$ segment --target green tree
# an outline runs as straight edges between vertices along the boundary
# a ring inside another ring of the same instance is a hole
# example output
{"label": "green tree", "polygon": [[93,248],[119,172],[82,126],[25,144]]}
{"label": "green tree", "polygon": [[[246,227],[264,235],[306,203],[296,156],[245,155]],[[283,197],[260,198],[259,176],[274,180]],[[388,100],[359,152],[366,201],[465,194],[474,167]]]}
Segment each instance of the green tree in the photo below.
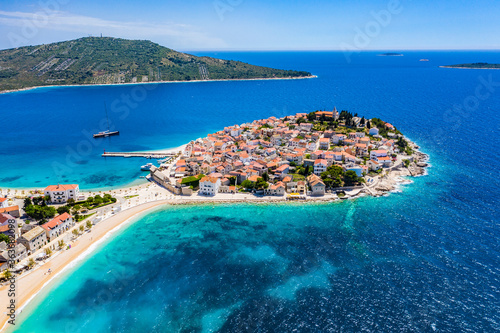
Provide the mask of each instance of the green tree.
{"label": "green tree", "polygon": [[359,182],[359,178],[356,173],[355,171],[351,170],[347,171],[346,171],[344,175],[344,181],[346,184],[347,185],[353,185]]}
{"label": "green tree", "polygon": [[72,211],[73,215],[77,214],[81,209],[82,207],[79,205],[75,205],[74,207],[73,205],[73,209]]}
{"label": "green tree", "polygon": [[28,216],[33,218],[36,220],[43,220],[49,218],[51,218],[55,216],[57,211],[54,207],[48,206],[47,206],[30,205],[26,207],[25,212]]}
{"label": "green tree", "polygon": [[325,184],[327,186],[332,188],[333,187],[338,187],[342,186],[343,182],[342,182],[344,174],[342,167],[335,165],[331,166],[329,166],[326,171],[321,174],[321,178]]}
{"label": "green tree", "polygon": [[32,202],[30,198],[26,198],[25,197],[24,202],[23,208],[25,208],[30,205],[32,205]]}
{"label": "green tree", "polygon": [[103,198],[99,195],[96,195],[94,198],[94,205],[100,205],[104,202]]}
{"label": "green tree", "polygon": [[70,207],[68,206],[62,206],[57,208],[57,212],[59,215],[65,213],[70,213]]}
{"label": "green tree", "polygon": [[91,229],[93,225],[91,221],[87,221],[86,224],[87,229]]}
{"label": "green tree", "polygon": [[57,212],[55,208],[50,206],[43,206],[42,209],[43,213],[43,217],[46,218],[51,218],[55,216]]}
{"label": "green tree", "polygon": [[89,196],[86,201],[86,203],[90,204],[91,205],[93,204],[94,200],[95,199],[91,196]]}
{"label": "green tree", "polygon": [[71,198],[67,200],[67,204],[70,205],[74,204],[75,202],[76,201],[72,198]]}
{"label": "green tree", "polygon": [[307,117],[308,121],[312,122],[313,121],[316,119],[316,112],[312,112],[308,114]]}
{"label": "green tree", "polygon": [[112,201],[112,196],[109,194],[104,194],[103,197],[103,202],[106,203],[107,203]]}
{"label": "green tree", "polygon": [[265,189],[269,187],[269,184],[262,178],[260,176],[255,184],[255,188],[258,189]]}
{"label": "green tree", "polygon": [[263,173],[262,177],[267,183],[269,180],[269,175],[266,171],[265,173]]}
{"label": "green tree", "polygon": [[249,180],[244,180],[241,184],[242,187],[246,189],[254,189],[255,187],[255,183]]}
{"label": "green tree", "polygon": [[42,203],[43,199],[44,198],[39,196],[37,197],[33,197],[33,201],[32,199],[33,205],[40,205]]}
{"label": "green tree", "polygon": [[0,242],[5,241],[7,244],[10,243],[10,238],[6,235],[2,233],[1,235],[0,233]]}

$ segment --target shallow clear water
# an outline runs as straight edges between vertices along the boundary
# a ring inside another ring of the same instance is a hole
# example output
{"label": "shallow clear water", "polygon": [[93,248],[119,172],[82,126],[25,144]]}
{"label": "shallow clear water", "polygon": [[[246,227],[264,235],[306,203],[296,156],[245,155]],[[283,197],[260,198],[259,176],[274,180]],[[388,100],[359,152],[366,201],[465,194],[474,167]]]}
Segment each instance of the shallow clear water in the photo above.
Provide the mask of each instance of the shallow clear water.
{"label": "shallow clear water", "polygon": [[[496,167],[499,161],[498,114],[500,107],[500,86],[491,86],[492,91],[473,108],[469,106],[482,79],[500,83],[500,71],[439,69],[436,65],[481,61],[496,62],[500,54],[492,52],[440,53],[405,53],[405,57],[376,57],[375,53],[364,53],[348,64],[341,53],[272,53],[213,54],[219,56],[262,64],[304,69],[319,75],[316,80],[159,85],[158,92],[172,90],[204,97],[202,112],[193,117],[206,130],[265,116],[285,114],[332,106],[382,118],[396,125],[430,154],[432,166],[428,176],[415,178],[399,192],[383,198],[363,198],[352,201],[328,204],[234,205],[211,205],[164,208],[142,217],[122,231],[28,306],[20,316],[16,332],[292,332],[374,331],[379,332],[491,332],[500,330],[500,270],[498,202],[500,194]],[[129,88],[70,88],[94,94]],[[450,112],[454,105],[468,105],[470,110]],[[185,125],[191,117],[185,111],[182,115]],[[58,93],[67,89],[50,89],[49,94]],[[175,146],[174,142],[167,138],[165,146]],[[421,58],[430,58],[430,63],[417,62]]]}

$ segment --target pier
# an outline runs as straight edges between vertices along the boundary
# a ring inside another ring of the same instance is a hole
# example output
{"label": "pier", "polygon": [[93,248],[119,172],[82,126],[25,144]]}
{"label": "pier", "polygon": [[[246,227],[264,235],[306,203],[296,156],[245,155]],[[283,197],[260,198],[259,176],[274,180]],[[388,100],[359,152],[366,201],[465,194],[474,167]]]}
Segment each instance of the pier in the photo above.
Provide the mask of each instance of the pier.
{"label": "pier", "polygon": [[108,152],[104,151],[104,153],[100,156],[105,157],[126,157],[124,158],[135,157],[147,158],[162,159],[168,157],[172,157],[176,155],[172,152]]}

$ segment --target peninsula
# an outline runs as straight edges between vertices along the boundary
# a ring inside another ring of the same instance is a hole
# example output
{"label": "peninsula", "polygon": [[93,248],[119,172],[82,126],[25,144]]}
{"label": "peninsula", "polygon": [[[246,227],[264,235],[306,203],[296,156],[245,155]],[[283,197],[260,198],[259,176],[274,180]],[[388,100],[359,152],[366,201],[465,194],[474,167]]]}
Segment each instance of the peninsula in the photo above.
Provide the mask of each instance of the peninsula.
{"label": "peninsula", "polygon": [[271,79],[300,78],[312,77],[311,72],[276,69],[252,65],[239,61],[218,59],[209,57],[199,57],[173,50],[145,40],[130,40],[108,37],[86,37],[78,39],[62,42],[4,50],[0,51],[0,92],[43,86],[66,85],[80,85],[113,84],[203,80]]}
{"label": "peninsula", "polygon": [[326,196],[336,198],[345,197],[345,190],[357,190],[356,194],[364,193],[377,196],[393,189],[398,177],[419,175],[424,173],[426,155],[419,152],[417,145],[410,141],[394,126],[377,118],[367,119],[344,110],[339,113],[336,108],[332,111],[317,111],[309,113],[300,113],[280,118],[272,117],[243,124],[227,127],[220,131],[190,142],[176,160],[150,169],[150,179],[177,195],[215,196],[221,193],[252,193],[289,199],[305,199]]}
{"label": "peninsula", "polygon": [[477,63],[469,63],[452,65],[440,66],[442,68],[453,68],[472,69],[500,69],[500,64],[491,64],[483,62],[479,62]]}

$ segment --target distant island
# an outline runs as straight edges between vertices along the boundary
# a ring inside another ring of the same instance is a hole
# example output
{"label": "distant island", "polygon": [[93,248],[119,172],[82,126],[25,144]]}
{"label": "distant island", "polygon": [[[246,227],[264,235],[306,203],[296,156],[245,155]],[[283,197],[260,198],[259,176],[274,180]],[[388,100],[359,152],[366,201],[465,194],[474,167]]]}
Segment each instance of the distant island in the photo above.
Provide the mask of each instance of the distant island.
{"label": "distant island", "polygon": [[23,89],[39,86],[97,84],[108,84],[174,81],[241,79],[302,78],[312,77],[311,73],[304,71],[284,70],[252,65],[240,61],[224,60],[208,57],[200,57],[178,52],[147,40],[130,40],[108,37],[87,37],[74,40],[43,45],[22,47],[0,51],[0,92],[5,91]]}
{"label": "distant island", "polygon": [[473,69],[500,69],[500,64],[491,64],[483,62],[478,62],[476,63],[469,63],[452,65],[440,66],[442,68],[454,68]]}
{"label": "distant island", "polygon": [[399,53],[383,53],[381,54],[377,55],[379,56],[404,56],[403,54]]}

